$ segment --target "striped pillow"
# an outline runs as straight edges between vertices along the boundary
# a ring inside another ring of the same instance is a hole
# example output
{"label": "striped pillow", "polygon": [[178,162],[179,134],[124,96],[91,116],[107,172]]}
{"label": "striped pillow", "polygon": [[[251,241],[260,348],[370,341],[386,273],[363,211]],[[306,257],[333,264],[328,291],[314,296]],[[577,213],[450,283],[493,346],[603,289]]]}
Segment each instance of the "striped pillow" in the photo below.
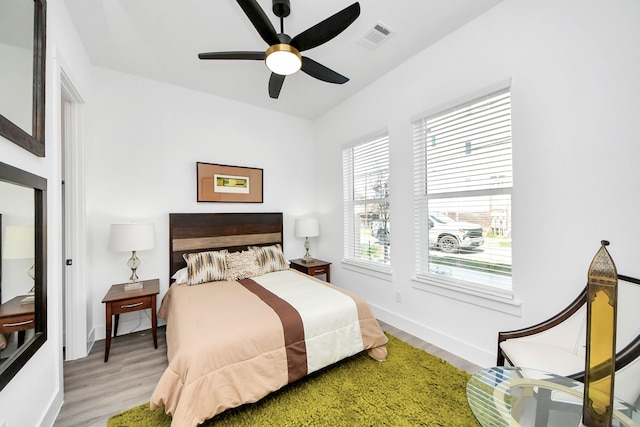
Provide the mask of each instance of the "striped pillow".
{"label": "striped pillow", "polygon": [[218,251],[213,251],[184,254],[183,257],[187,264],[188,277],[187,281],[187,285],[195,285],[207,282],[223,280],[225,277],[225,273],[227,268],[226,259],[227,250],[222,250]]}
{"label": "striped pillow", "polygon": [[284,255],[280,243],[275,245],[258,247],[255,246],[250,248],[257,253],[259,263],[265,273],[285,270],[289,268],[289,264]]}

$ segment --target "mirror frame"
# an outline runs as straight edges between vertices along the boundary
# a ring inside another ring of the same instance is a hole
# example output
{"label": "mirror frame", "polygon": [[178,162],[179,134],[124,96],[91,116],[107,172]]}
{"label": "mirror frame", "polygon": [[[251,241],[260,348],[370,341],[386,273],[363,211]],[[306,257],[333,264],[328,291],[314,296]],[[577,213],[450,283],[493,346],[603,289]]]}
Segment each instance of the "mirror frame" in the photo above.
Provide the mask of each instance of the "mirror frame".
{"label": "mirror frame", "polygon": [[30,0],[34,2],[34,27],[33,60],[33,93],[32,116],[32,130],[31,135],[8,119],[0,111],[0,135],[1,135],[37,156],[41,157],[45,157],[45,86],[46,60],[46,0]]}
{"label": "mirror frame", "polygon": [[41,177],[0,162],[0,181],[34,189],[35,255],[35,298],[34,315],[35,319],[34,336],[29,339],[12,355],[6,361],[0,365],[0,392],[35,353],[47,340],[47,294],[47,229],[46,224],[47,210],[46,206],[47,196],[47,180]]}

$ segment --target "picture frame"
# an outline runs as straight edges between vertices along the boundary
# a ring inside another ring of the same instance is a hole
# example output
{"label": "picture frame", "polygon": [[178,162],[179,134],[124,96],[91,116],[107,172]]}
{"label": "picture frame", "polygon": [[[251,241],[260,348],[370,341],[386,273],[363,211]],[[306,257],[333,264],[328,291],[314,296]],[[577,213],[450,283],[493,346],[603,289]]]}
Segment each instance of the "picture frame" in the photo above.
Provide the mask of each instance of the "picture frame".
{"label": "picture frame", "polygon": [[204,202],[251,203],[263,203],[263,169],[259,168],[237,166],[197,162],[197,202]]}

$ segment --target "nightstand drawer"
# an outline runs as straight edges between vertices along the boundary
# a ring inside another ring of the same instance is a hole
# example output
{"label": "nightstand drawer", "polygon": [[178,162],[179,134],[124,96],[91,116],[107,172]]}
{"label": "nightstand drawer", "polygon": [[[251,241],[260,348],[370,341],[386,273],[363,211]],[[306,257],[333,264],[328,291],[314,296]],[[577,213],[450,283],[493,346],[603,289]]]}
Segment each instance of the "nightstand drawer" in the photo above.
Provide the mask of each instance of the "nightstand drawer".
{"label": "nightstand drawer", "polygon": [[24,314],[1,319],[0,322],[0,333],[7,334],[18,331],[23,331],[28,329],[32,329],[35,327],[33,314]]}
{"label": "nightstand drawer", "polygon": [[301,259],[294,259],[290,261],[290,266],[291,268],[306,274],[312,276],[326,275],[326,281],[330,283],[330,267],[331,263],[325,261],[314,259],[316,260],[305,262]]}
{"label": "nightstand drawer", "polygon": [[328,267],[315,267],[309,269],[310,273],[308,274],[315,276],[315,275],[326,274],[329,269]]}
{"label": "nightstand drawer", "polygon": [[140,297],[136,298],[132,298],[124,300],[111,302],[112,314],[119,314],[150,308],[152,308],[152,304],[151,297]]}

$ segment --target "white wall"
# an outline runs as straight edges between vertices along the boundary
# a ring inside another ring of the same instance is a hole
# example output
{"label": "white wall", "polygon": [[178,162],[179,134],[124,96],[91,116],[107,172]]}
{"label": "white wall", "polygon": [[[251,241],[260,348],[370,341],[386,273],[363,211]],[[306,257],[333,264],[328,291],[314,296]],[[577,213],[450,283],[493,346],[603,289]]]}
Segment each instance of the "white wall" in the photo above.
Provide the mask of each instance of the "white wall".
{"label": "white wall", "polygon": [[[391,191],[393,242],[393,280],[385,281],[343,269],[338,261],[333,265],[332,280],[365,296],[374,306],[379,317],[480,365],[495,365],[497,331],[535,324],[565,307],[585,285],[588,266],[603,238],[611,241],[610,251],[621,274],[640,276],[639,252],[635,229],[640,210],[637,194],[640,171],[636,164],[640,154],[637,101],[640,97],[640,28],[637,24],[640,6],[636,0],[605,1],[551,0],[528,1],[507,0],[404,64],[316,121],[316,144],[324,147],[317,161],[341,170],[341,146],[380,129],[389,128],[391,143]],[[414,271],[412,157],[411,120],[420,114],[511,78],[512,84],[514,175],[513,216],[513,288],[522,305],[520,318],[413,288],[411,278]],[[324,233],[317,252],[338,254],[342,244],[342,204],[341,177],[335,174],[316,184],[323,229],[334,230],[333,234]],[[395,291],[402,293],[402,303],[395,302]]]}
{"label": "white wall", "polygon": [[61,179],[60,165],[59,110],[59,68],[63,63],[73,70],[76,83],[81,90],[88,85],[88,61],[62,3],[58,1],[49,1],[47,11],[46,131],[46,158],[39,158],[0,136],[0,161],[48,179],[47,208],[48,248],[48,309],[47,313],[48,335],[47,341],[5,388],[0,392],[0,426],[5,423],[6,427],[52,425],[62,403],[63,393],[62,360],[62,326],[61,273],[62,257],[60,253],[60,214],[61,208],[59,183]]}
{"label": "white wall", "polygon": [[[59,68],[63,68],[85,100],[85,125],[87,238],[86,283],[96,339],[104,337],[104,308],[100,301],[110,285],[128,279],[127,254],[111,253],[106,249],[109,223],[124,220],[148,220],[156,223],[157,248],[140,253],[142,278],[160,277],[163,294],[168,283],[168,212],[284,211],[285,215],[285,250],[291,257],[300,254],[302,242],[292,236],[293,218],[308,214],[314,206],[321,215],[322,236],[314,241],[314,255],[333,262],[332,280],[365,296],[382,319],[482,365],[494,364],[496,331],[527,325],[545,318],[567,304],[584,285],[588,266],[601,238],[608,238],[620,273],[640,275],[634,225],[639,212],[636,191],[639,173],[634,163],[638,157],[636,100],[640,98],[640,28],[635,23],[640,7],[634,0],[594,1],[506,1],[403,65],[313,123],[136,77],[90,67],[62,2],[48,1],[47,104],[47,158],[39,159],[0,137],[1,160],[49,179],[49,340],[0,394],[0,425],[51,425],[62,399],[62,338],[60,226],[59,110]],[[411,145],[410,117],[511,77],[512,81],[514,152],[514,290],[524,306],[519,318],[414,289],[412,285],[413,257]],[[387,127],[391,137],[394,273],[390,282],[344,270],[339,262],[342,251],[341,145]],[[201,203],[195,201],[195,161],[262,167],[265,174],[264,205]],[[136,313],[123,319],[123,332],[137,325]],[[395,291],[403,293],[403,303],[395,303]]]}
{"label": "white wall", "polygon": [[[134,220],[153,221],[156,225],[156,249],[139,253],[142,263],[138,272],[141,278],[161,278],[161,297],[168,285],[168,212],[220,212],[267,211],[284,213],[284,250],[294,256],[303,244],[292,233],[294,218],[310,214],[315,197],[308,189],[308,182],[315,174],[315,165],[307,161],[315,155],[311,122],[164,84],[90,66],[62,2],[48,2],[47,88],[47,157],[40,159],[4,139],[0,140],[1,160],[49,179],[48,341],[0,395],[0,424],[5,421],[7,426],[36,425],[51,425],[62,403],[62,300],[60,236],[61,213],[60,190],[57,185],[61,180],[60,125],[60,71],[66,74],[85,103],[82,108],[83,132],[80,136],[85,154],[87,248],[84,283],[88,306],[71,308],[83,312],[86,308],[89,323],[87,340],[104,338],[104,305],[100,302],[111,284],[125,282],[130,272],[125,265],[129,255],[106,251],[109,223]],[[264,204],[196,203],[195,161],[264,168]],[[121,333],[149,327],[149,321],[138,312],[121,318]]]}
{"label": "white wall", "polygon": [[[107,246],[110,223],[134,221],[155,223],[156,243],[155,249],[138,253],[142,263],[137,272],[141,279],[160,278],[162,296],[169,285],[168,214],[172,212],[284,212],[284,251],[292,257],[300,254],[303,242],[293,237],[293,222],[296,217],[308,214],[314,206],[314,196],[306,185],[314,176],[315,165],[307,161],[315,156],[311,122],[243,104],[161,83],[103,69],[96,68],[94,73],[95,85],[92,92],[92,102],[87,107],[86,157],[87,261],[88,282],[93,294],[93,315],[96,340],[105,338],[105,313],[102,298],[112,284],[127,282],[131,272],[126,265],[131,254],[108,252]],[[196,161],[262,168],[264,184],[264,203],[256,204],[236,203],[197,203],[196,198]],[[121,316],[119,334],[150,327],[148,316],[141,311]]]}

